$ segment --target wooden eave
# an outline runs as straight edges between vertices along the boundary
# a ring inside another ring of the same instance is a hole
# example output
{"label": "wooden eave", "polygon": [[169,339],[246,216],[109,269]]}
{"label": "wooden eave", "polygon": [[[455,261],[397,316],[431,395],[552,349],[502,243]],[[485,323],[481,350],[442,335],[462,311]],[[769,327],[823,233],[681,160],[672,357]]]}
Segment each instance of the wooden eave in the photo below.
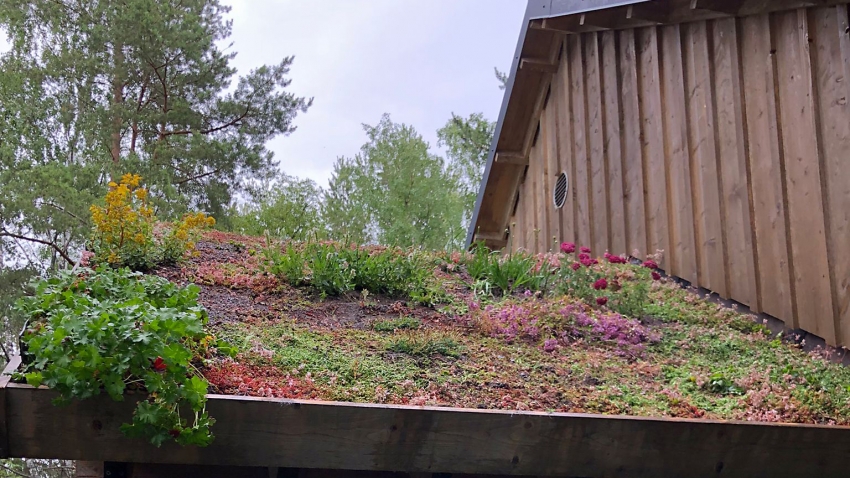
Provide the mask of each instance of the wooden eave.
{"label": "wooden eave", "polygon": [[[103,396],[60,407],[53,405],[54,391],[8,382],[8,375],[0,385],[0,456],[109,462],[376,471],[415,473],[449,473],[506,476],[642,476],[663,477],[686,476],[843,476],[850,457],[850,427],[777,424],[556,413],[504,411],[346,403],[208,395],[207,411],[216,419],[213,444],[206,448],[184,447],[171,443],[157,448],[140,439],[125,438],[118,427],[130,417],[135,405],[132,394],[122,403]],[[4,373],[10,373],[20,363],[16,358]]]}
{"label": "wooden eave", "polygon": [[542,99],[559,64],[556,55],[562,47],[566,35],[595,31],[614,30],[666,24],[674,24],[735,16],[743,16],[801,8],[843,4],[846,0],[580,0],[529,0],[494,137],[467,239],[468,246],[477,240],[483,240],[490,248],[504,247],[510,215],[528,159],[530,147],[542,109]]}

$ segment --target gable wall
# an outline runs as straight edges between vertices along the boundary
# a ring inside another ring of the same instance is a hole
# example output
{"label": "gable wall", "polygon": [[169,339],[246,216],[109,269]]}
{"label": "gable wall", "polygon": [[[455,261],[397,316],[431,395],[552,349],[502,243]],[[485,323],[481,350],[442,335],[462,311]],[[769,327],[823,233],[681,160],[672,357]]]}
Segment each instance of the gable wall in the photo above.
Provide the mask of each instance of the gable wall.
{"label": "gable wall", "polygon": [[[508,248],[545,252],[564,240],[591,247],[597,256],[607,251],[639,256],[664,250],[664,271],[776,317],[826,339],[829,344],[850,345],[850,68],[850,35],[847,4],[681,24],[564,36],[557,74],[552,75],[549,98],[540,116],[540,129],[510,222]],[[553,207],[552,192],[557,174],[566,170],[570,181],[568,200],[562,210]]]}

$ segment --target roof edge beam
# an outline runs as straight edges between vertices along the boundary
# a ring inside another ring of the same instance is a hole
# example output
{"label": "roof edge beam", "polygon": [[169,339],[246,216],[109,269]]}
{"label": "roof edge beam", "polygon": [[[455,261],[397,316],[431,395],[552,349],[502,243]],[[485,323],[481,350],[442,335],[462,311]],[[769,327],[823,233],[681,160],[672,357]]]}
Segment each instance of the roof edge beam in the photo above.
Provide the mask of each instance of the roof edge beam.
{"label": "roof edge beam", "polygon": [[520,151],[506,151],[502,152],[496,152],[495,162],[501,164],[508,164],[524,166],[529,164],[529,159],[528,155]]}
{"label": "roof edge beam", "polygon": [[690,10],[704,10],[721,13],[734,16],[739,13],[745,1],[743,0],[690,0]]}
{"label": "roof edge beam", "polygon": [[553,63],[550,59],[534,58],[522,58],[520,64],[520,70],[528,70],[539,71],[549,73],[556,73],[558,69],[558,63]]}

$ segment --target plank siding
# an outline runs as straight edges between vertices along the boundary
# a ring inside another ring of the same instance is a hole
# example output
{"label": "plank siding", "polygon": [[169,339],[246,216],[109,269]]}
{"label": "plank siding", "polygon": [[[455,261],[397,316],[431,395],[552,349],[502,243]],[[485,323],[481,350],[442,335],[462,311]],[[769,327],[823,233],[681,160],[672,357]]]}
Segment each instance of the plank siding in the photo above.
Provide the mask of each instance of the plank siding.
{"label": "plank siding", "polygon": [[[678,24],[565,35],[557,71],[552,76],[550,99],[542,115],[539,142],[531,151],[528,177],[520,189],[520,200],[511,225],[511,236],[520,239],[509,247],[543,253],[564,240],[593,248],[594,253],[627,253],[639,258],[664,250],[661,266],[666,272],[784,321],[789,328],[801,328],[825,339],[830,345],[850,345],[850,110],[850,40],[847,4],[793,9],[778,8],[772,13],[695,21]],[[556,210],[551,197],[555,180],[562,171],[568,172],[570,189],[564,209]]]}

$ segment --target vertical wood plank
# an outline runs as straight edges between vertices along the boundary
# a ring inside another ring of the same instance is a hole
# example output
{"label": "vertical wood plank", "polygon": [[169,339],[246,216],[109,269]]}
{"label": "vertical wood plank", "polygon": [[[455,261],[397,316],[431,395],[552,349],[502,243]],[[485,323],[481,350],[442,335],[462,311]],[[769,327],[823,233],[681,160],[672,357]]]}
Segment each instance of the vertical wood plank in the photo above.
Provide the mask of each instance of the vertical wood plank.
{"label": "vertical wood plank", "polygon": [[782,135],[785,164],[790,239],[792,254],[792,268],[794,272],[796,303],[800,327],[823,338],[830,343],[836,343],[827,253],[822,191],[819,163],[820,148],[817,139],[814,108],[814,98],[809,51],[807,10],[800,9],[796,11],[783,12],[776,15],[778,31],[776,35],[777,67]]}
{"label": "vertical wood plank", "polygon": [[617,45],[616,33],[612,31],[601,32],[601,50],[602,60],[604,133],[605,141],[604,149],[607,168],[607,188],[609,211],[610,240],[609,247],[612,253],[619,254],[629,252],[626,243],[625,205],[622,164],[621,129],[622,120],[619,96],[620,92],[620,86],[618,70]]}
{"label": "vertical wood plank", "polygon": [[685,81],[688,103],[688,129],[690,150],[689,154],[692,159],[693,211],[695,222],[695,242],[698,261],[698,281],[700,286],[708,288],[725,298],[729,297],[726,281],[726,258],[721,217],[721,205],[714,118],[713,92],[711,81],[711,64],[707,22],[695,22],[684,26],[683,39],[685,63]]}
{"label": "vertical wood plank", "polygon": [[590,197],[586,124],[585,101],[585,88],[582,43],[582,36],[572,34],[569,38],[569,44],[571,71],[571,88],[573,132],[575,177],[574,197],[575,201],[576,229],[577,241],[579,245],[591,247],[593,243],[592,238],[590,209]]}
{"label": "vertical wood plank", "polygon": [[720,160],[723,220],[727,262],[727,282],[729,295],[734,299],[755,309],[758,304],[751,222],[746,152],[747,148],[743,112],[744,101],[741,80],[741,58],[738,53],[739,45],[736,19],[721,19],[713,23],[712,33],[714,49],[712,59],[714,67],[713,75],[714,105],[716,113],[717,151]]}
{"label": "vertical wood plank", "polygon": [[585,68],[588,144],[591,197],[589,209],[591,213],[592,241],[591,247],[596,255],[600,255],[609,249],[609,215],[608,200],[606,190],[608,184],[606,172],[606,160],[604,146],[602,91],[600,72],[600,58],[597,33],[593,32],[584,34],[585,60]]}
{"label": "vertical wood plank", "polygon": [[561,240],[567,242],[577,242],[575,223],[575,202],[573,198],[575,189],[575,177],[573,164],[574,148],[571,107],[570,58],[570,51],[567,45],[564,45],[564,53],[561,58],[559,71],[554,82],[557,86],[554,90],[556,100],[558,104],[557,115],[558,164],[561,171],[567,173],[569,188],[564,207],[560,209],[560,216],[562,236]]}
{"label": "vertical wood plank", "polygon": [[679,25],[661,27],[662,67],[662,113],[664,136],[664,154],[667,168],[668,202],[671,270],[673,274],[694,284],[698,283],[697,272],[697,261],[694,234],[694,222],[688,137],[688,120],[685,100],[680,29]]}
{"label": "vertical wood plank", "polygon": [[797,324],[793,311],[790,281],[790,266],[788,254],[782,183],[781,156],[779,137],[770,20],[768,14],[741,18],[741,61],[744,73],[744,97],[748,137],[753,219],[756,238],[754,252],[759,281],[757,308],[784,321],[788,327],[795,328]]}
{"label": "vertical wood plank", "polygon": [[551,227],[550,218],[554,209],[550,205],[551,189],[549,159],[550,140],[548,118],[550,113],[545,110],[541,112],[540,123],[540,131],[537,145],[539,166],[538,173],[539,178],[538,203],[538,228],[540,229],[539,238],[538,252],[546,252],[550,250],[551,246]]}
{"label": "vertical wood plank", "polygon": [[560,241],[561,234],[560,227],[560,211],[554,207],[553,190],[556,179],[560,169],[558,165],[558,147],[557,120],[559,107],[556,94],[557,83],[553,78],[548,105],[544,113],[545,147],[546,167],[546,177],[545,206],[547,213],[547,224],[548,234],[546,238],[546,250],[556,252],[557,248],[555,243]]}
{"label": "vertical wood plank", "polygon": [[541,161],[541,148],[539,143],[532,147],[529,156],[529,170],[528,174],[531,187],[529,191],[530,198],[529,205],[530,209],[529,214],[528,228],[531,235],[529,241],[529,251],[533,253],[537,253],[541,252],[541,226],[544,222],[541,217],[542,174]]}
{"label": "vertical wood plank", "polygon": [[635,38],[635,29],[619,31],[620,86],[622,117],[621,129],[622,135],[622,169],[624,173],[625,221],[627,244],[627,252],[644,259],[646,254],[653,251],[647,251],[647,222],[645,208],[644,175],[644,158],[642,152],[641,114],[639,108],[639,95]]}
{"label": "vertical wood plank", "polygon": [[848,9],[846,5],[817,9],[812,11],[814,30],[812,34],[816,60],[815,77],[817,82],[819,125],[823,148],[822,178],[826,187],[826,216],[828,224],[827,237],[831,284],[834,297],[833,314],[836,325],[837,345],[850,346],[850,104],[850,37],[848,33]]}
{"label": "vertical wood plank", "polygon": [[658,36],[657,29],[653,27],[637,29],[639,105],[641,129],[643,133],[641,147],[644,164],[644,176],[646,192],[647,254],[653,254],[660,250],[664,251],[664,256],[660,264],[663,269],[670,271],[667,202],[666,167],[664,158],[662,120],[663,113],[661,101]]}

